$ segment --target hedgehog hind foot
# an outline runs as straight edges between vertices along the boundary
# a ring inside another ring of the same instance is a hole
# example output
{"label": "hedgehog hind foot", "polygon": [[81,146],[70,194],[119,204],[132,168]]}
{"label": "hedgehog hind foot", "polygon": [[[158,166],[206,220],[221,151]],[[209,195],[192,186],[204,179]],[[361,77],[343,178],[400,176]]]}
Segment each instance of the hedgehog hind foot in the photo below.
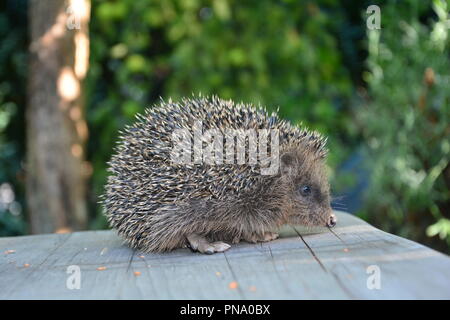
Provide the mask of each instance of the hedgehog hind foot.
{"label": "hedgehog hind foot", "polygon": [[190,248],[194,251],[197,251],[201,253],[207,254],[211,254],[219,252],[223,252],[227,250],[231,247],[230,245],[226,243],[221,241],[211,242],[211,243],[204,237],[197,234],[194,234],[187,236],[188,244]]}

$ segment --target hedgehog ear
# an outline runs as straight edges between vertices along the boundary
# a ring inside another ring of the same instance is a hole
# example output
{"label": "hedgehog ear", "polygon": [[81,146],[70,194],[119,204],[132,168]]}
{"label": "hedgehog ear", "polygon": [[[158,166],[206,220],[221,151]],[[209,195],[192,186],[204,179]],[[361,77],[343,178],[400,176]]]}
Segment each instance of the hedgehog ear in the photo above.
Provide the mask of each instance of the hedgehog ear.
{"label": "hedgehog ear", "polygon": [[289,152],[282,154],[281,159],[281,173],[284,174],[289,173],[292,169],[294,166],[295,162],[295,158],[293,154]]}

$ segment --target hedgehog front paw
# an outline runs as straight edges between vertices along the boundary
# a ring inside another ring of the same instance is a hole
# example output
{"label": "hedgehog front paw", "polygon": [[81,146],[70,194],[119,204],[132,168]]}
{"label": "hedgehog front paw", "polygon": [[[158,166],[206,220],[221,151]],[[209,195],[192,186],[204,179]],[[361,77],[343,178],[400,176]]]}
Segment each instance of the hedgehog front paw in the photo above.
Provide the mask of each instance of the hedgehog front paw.
{"label": "hedgehog front paw", "polygon": [[245,241],[252,243],[262,242],[266,242],[274,240],[278,238],[280,236],[276,233],[272,232],[265,232],[262,234],[251,234],[251,235],[244,238]]}
{"label": "hedgehog front paw", "polygon": [[201,253],[207,254],[211,254],[219,252],[223,252],[227,250],[231,247],[230,245],[224,242],[220,241],[213,242],[211,243],[207,241],[204,237],[197,234],[193,234],[188,236],[187,235],[187,239],[190,247],[193,251],[197,251]]}
{"label": "hedgehog front paw", "polygon": [[279,235],[278,233],[270,232],[266,232],[264,235],[264,240],[261,240],[264,242],[271,241],[276,239],[280,236]]}

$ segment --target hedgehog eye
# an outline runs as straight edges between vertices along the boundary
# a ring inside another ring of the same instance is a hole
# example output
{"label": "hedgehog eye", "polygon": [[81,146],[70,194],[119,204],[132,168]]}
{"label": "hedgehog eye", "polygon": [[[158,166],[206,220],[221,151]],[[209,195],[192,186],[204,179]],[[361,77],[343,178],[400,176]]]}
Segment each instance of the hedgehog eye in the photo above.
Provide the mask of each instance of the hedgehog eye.
{"label": "hedgehog eye", "polygon": [[307,185],[305,185],[300,187],[300,192],[303,196],[307,196],[311,194],[311,187]]}

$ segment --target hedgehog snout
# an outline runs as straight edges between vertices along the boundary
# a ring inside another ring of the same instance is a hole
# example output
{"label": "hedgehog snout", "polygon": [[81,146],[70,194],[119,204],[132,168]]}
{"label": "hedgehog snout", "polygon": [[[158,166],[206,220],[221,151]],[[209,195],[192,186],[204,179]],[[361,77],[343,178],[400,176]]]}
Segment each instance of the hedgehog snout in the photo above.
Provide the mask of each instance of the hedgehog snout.
{"label": "hedgehog snout", "polygon": [[329,218],[328,217],[327,227],[332,228],[337,224],[337,219],[335,215],[336,214],[331,214]]}

